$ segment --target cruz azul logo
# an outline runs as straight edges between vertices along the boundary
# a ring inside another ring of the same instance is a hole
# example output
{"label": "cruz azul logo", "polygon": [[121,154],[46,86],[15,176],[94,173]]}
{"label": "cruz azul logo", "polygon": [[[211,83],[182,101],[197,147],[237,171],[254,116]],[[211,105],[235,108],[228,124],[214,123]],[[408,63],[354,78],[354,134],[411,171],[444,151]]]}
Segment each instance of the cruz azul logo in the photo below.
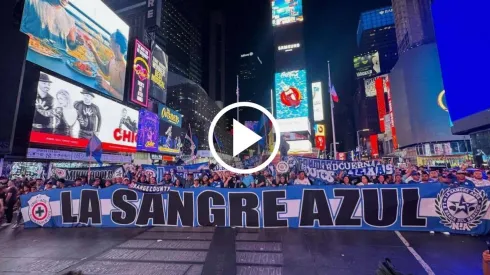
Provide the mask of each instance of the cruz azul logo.
{"label": "cruz azul logo", "polygon": [[435,200],[436,213],[440,216],[441,224],[454,230],[460,230],[469,231],[481,224],[482,220],[486,213],[489,205],[487,196],[484,190],[472,189],[464,187],[456,187],[458,188],[442,189]]}
{"label": "cruz azul logo", "polygon": [[39,226],[43,226],[48,223],[51,218],[52,214],[50,203],[50,197],[43,195],[37,195],[30,198],[28,202],[28,213],[30,220],[34,223],[38,224]]}

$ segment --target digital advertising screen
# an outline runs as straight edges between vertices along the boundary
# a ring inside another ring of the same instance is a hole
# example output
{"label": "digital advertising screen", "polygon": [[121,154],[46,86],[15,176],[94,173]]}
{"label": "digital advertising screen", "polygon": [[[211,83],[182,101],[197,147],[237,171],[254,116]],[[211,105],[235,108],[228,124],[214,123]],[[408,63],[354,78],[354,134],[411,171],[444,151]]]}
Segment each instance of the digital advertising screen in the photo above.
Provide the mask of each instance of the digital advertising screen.
{"label": "digital advertising screen", "polygon": [[316,82],[312,83],[312,91],[313,111],[314,121],[323,121],[324,119],[323,95],[322,86],[322,82]]}
{"label": "digital advertising screen", "polygon": [[122,152],[136,152],[136,138],[139,116],[138,111],[134,110],[116,102],[71,84],[67,82],[47,74],[41,72],[35,106],[35,112],[30,139],[31,143],[52,145],[84,149],[87,145],[90,138],[95,135],[101,140],[103,150]]}
{"label": "digital advertising screen", "polygon": [[275,73],[275,84],[276,114],[276,119],[284,119],[305,117],[309,116],[307,83],[306,72],[305,70],[298,70],[289,72]]}
{"label": "digital advertising screen", "polygon": [[160,131],[159,124],[159,119],[158,115],[149,111],[145,109],[140,109],[139,114],[138,132],[137,139],[137,151],[154,152],[158,152],[159,132]]}
{"label": "digital advertising screen", "polygon": [[303,13],[302,0],[271,0],[272,8],[272,20],[273,26],[279,26],[297,22],[301,22],[304,20]]}
{"label": "digital advertising screen", "polygon": [[375,85],[376,80],[381,78],[383,81],[385,89],[385,93],[388,93],[388,89],[387,85],[389,85],[389,75],[387,74],[383,75],[382,75],[371,78],[364,79],[364,84],[366,97],[376,97],[377,93],[377,91]]}
{"label": "digital advertising screen", "polygon": [[79,83],[123,101],[124,94],[128,44],[129,26],[123,21],[100,0],[64,0],[60,1],[48,0],[25,0],[24,8],[20,30],[30,37],[27,55],[27,60]]}
{"label": "digital advertising screen", "polygon": [[168,107],[162,104],[159,104],[159,114],[158,114],[160,121],[159,130],[160,138],[159,136],[158,152],[167,154],[176,155],[180,154],[183,144],[185,137],[185,129],[182,129],[182,115]]}
{"label": "digital advertising screen", "polygon": [[376,52],[364,54],[363,55],[354,57],[353,61],[356,74],[357,78],[367,78],[372,77],[380,73],[381,71],[380,63],[379,52],[376,51]]}
{"label": "digital advertising screen", "polygon": [[153,43],[152,48],[151,72],[150,95],[153,98],[162,103],[166,103],[167,92],[166,90],[167,86],[168,70],[168,57],[162,49],[155,43]]}
{"label": "digital advertising screen", "polygon": [[[465,134],[475,129],[490,125],[490,117],[488,113],[490,102],[488,98],[488,69],[483,57],[488,54],[488,43],[487,10],[478,8],[488,4],[488,1],[480,0],[473,0],[470,4],[462,2],[453,2],[433,1],[432,12],[439,56],[445,91],[447,105],[453,125],[452,129],[453,133]],[[464,58],[457,57],[454,53],[464,53]],[[456,44],[455,41],[462,41]]]}
{"label": "digital advertising screen", "polygon": [[143,45],[140,41],[136,40],[135,41],[134,60],[133,64],[132,81],[132,86],[131,90],[130,101],[143,107],[148,107],[148,95],[150,83],[150,66],[151,54],[150,50]]}

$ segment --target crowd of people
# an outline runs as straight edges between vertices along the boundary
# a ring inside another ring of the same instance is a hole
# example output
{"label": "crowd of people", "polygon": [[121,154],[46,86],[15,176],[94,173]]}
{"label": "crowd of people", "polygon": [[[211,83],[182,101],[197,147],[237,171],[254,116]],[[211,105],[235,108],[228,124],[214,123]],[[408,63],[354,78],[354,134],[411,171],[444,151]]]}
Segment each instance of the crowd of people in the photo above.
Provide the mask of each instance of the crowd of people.
{"label": "crowd of people", "polygon": [[[310,179],[305,171],[294,172],[273,175],[272,171],[266,170],[252,174],[240,175],[227,171],[213,171],[194,173],[190,172],[181,177],[175,173],[167,172],[159,182],[156,177],[148,175],[140,166],[127,172],[126,177],[117,177],[109,179],[104,179],[97,177],[90,180],[86,177],[81,177],[72,182],[61,179],[48,179],[50,180],[19,178],[10,180],[5,177],[0,178],[0,224],[5,220],[2,226],[7,226],[12,223],[14,216],[14,211],[20,209],[20,195],[49,190],[85,186],[89,185],[95,188],[105,188],[115,185],[147,184],[152,185],[166,186],[176,188],[197,188],[201,187],[220,188],[255,188],[270,187],[301,186],[317,184]],[[460,169],[427,169],[416,167],[405,169],[395,169],[395,174],[372,176],[351,176],[342,171],[337,175],[334,182],[324,184],[360,186],[379,184],[395,184],[440,183],[455,186],[481,187],[490,186],[490,181],[486,179],[487,171],[464,167]],[[14,228],[18,227],[22,221],[22,216],[19,210]]]}

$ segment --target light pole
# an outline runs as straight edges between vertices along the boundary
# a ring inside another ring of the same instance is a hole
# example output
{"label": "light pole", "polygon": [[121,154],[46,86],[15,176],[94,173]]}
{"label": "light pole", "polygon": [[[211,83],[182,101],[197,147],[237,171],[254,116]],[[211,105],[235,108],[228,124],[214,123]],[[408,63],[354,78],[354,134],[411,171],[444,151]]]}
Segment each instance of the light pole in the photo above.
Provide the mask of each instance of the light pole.
{"label": "light pole", "polygon": [[357,133],[356,131],[357,137],[358,148],[360,156],[359,158],[363,157],[362,156],[362,148],[360,142],[360,137],[359,133],[362,132],[367,132],[371,130],[369,129],[365,128],[367,129],[358,130]]}
{"label": "light pole", "polygon": [[[333,147],[333,143],[334,145],[333,141],[331,144],[330,142],[330,155],[333,155],[332,158],[336,158],[335,153],[337,152],[334,152]],[[341,143],[339,142],[335,142],[336,145],[338,145]]]}

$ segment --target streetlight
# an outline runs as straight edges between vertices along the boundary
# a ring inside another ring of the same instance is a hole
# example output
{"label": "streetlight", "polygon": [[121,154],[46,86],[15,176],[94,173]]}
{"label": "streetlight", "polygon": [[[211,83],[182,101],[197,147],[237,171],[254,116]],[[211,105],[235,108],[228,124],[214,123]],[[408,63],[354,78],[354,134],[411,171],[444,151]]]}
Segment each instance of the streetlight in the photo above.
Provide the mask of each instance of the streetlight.
{"label": "streetlight", "polygon": [[359,130],[356,132],[357,136],[358,150],[359,150],[360,158],[362,155],[362,151],[360,141],[360,137],[359,133],[362,132],[368,132],[371,130],[367,128],[365,129]]}

